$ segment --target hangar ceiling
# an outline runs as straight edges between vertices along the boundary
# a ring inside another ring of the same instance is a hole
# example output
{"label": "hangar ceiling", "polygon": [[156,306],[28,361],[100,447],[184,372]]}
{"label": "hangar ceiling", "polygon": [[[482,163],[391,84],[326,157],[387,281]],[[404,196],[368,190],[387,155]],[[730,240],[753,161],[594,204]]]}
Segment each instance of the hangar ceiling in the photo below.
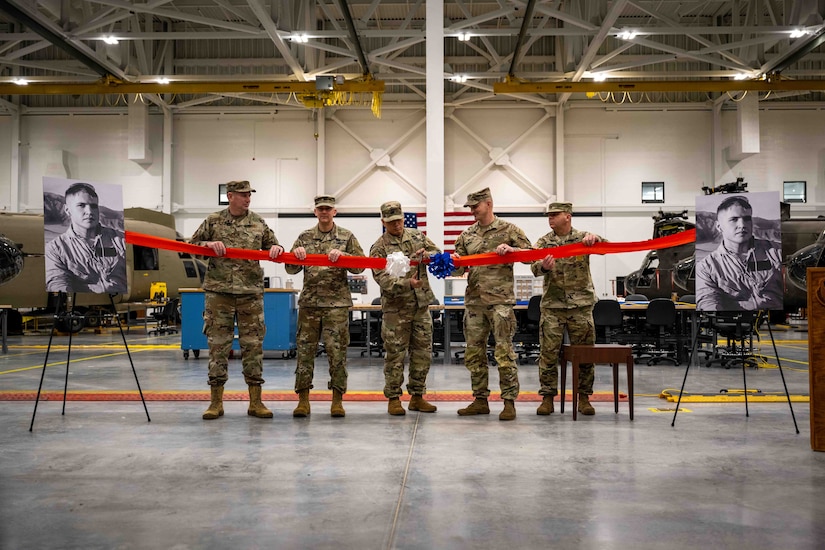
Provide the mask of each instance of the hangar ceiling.
{"label": "hangar ceiling", "polygon": [[[100,83],[134,83],[155,104],[178,112],[203,106],[305,108],[300,91],[331,77],[330,87],[351,86],[336,101],[370,105],[377,82],[383,85],[382,104],[424,104],[427,92],[426,0],[0,0],[0,104],[10,107],[64,109],[107,107],[126,104],[122,90],[106,94],[77,91],[71,87]],[[811,81],[810,90],[763,86],[759,100],[789,106],[823,101],[825,24],[825,2],[816,0],[443,0],[444,72],[445,103],[450,106],[519,101],[546,104],[601,101],[622,104],[705,104],[738,98],[722,84],[718,90],[695,90],[677,82],[746,82],[768,78],[767,82]],[[545,88],[518,95],[493,93],[504,83],[581,83],[573,91],[552,93]],[[622,82],[659,82],[654,91],[620,91]],[[279,83],[277,89],[256,89],[256,83]]]}

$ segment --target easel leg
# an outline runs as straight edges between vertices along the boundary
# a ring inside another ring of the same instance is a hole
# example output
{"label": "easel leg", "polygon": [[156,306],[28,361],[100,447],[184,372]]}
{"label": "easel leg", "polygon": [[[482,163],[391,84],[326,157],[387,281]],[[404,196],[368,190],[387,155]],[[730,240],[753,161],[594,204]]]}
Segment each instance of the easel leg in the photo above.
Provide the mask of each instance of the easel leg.
{"label": "easel leg", "polygon": [[72,344],[73,331],[74,325],[73,327],[74,306],[76,298],[76,293],[73,293],[72,304],[72,309],[68,311],[69,327],[69,341],[67,353],[66,369],[65,373],[63,402],[61,415],[65,415],[65,410],[67,394],[68,378]]}
{"label": "easel leg", "polygon": [[789,393],[776,346],[769,319],[768,318],[767,324],[772,344],[780,374],[792,417],[796,433],[800,434],[798,427]]}
{"label": "easel leg", "polygon": [[[745,405],[746,413],[746,417],[749,417],[749,413],[748,392],[747,386],[746,367],[744,345],[745,347],[745,338],[744,333],[741,335],[740,358],[742,365],[744,396]],[[737,321],[737,333],[742,329],[741,325]]]}
{"label": "easel leg", "polygon": [[110,294],[109,296],[113,314],[115,317],[127,354],[135,379],[147,418],[147,422],[152,422],[151,421],[143,394],[141,389],[136,371],[129,349],[121,323],[113,299],[114,295]]}
{"label": "easel leg", "polygon": [[61,311],[61,307],[64,301],[65,294],[60,291],[52,328],[42,371],[34,408],[32,418],[30,425],[30,432],[33,431],[33,426],[40,397],[47,364],[54,335],[56,328],[56,323]]}
{"label": "easel leg", "polygon": [[689,358],[687,364],[677,403],[671,425],[673,427],[675,426],[675,422],[679,409],[688,373],[692,365],[697,352],[697,348],[699,336],[698,326],[694,334]]}

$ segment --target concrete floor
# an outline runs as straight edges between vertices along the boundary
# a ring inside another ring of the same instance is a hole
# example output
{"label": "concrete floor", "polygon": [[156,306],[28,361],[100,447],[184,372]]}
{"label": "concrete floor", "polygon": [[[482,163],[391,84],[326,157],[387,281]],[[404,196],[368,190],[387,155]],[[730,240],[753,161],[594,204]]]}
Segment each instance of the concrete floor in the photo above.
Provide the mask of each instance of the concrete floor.
{"label": "concrete floor", "polygon": [[[271,421],[246,416],[246,401],[226,401],[226,415],[217,421],[201,421],[204,401],[148,401],[149,423],[140,401],[69,401],[63,416],[61,401],[40,401],[33,432],[29,432],[34,401],[10,399],[8,392],[37,390],[45,354],[46,336],[10,337],[10,352],[0,362],[0,548],[176,548],[410,548],[822,548],[825,537],[825,454],[810,451],[808,403],[793,404],[800,432],[796,434],[788,403],[750,403],[748,417],[743,403],[686,403],[671,428],[674,404],[658,397],[661,390],[680,387],[685,367],[637,366],[635,421],[629,422],[626,401],[614,415],[612,402],[595,402],[597,415],[573,422],[570,409],[547,417],[535,416],[536,402],[518,402],[515,422],[498,422],[501,402],[493,403],[491,416],[459,418],[455,411],[467,403],[438,392],[469,391],[469,376],[463,365],[434,364],[429,381],[439,412],[389,417],[385,400],[346,402],[347,418],[331,419],[328,402],[314,402],[310,418],[292,419],[295,401],[268,401],[276,416]],[[133,333],[128,340],[143,392],[206,390],[206,358],[183,360],[176,336],[152,337]],[[137,387],[118,334],[82,334],[74,338],[69,376],[69,391],[133,391]],[[775,333],[790,393],[808,395],[806,333],[792,330]],[[742,369],[693,368],[688,376],[686,392],[702,393],[742,387]],[[350,350],[350,391],[380,391],[384,384],[380,358],[365,359]],[[265,391],[292,389],[294,361],[273,354],[265,359]],[[67,338],[56,338],[43,389],[63,391]],[[747,369],[748,387],[766,392],[783,392],[777,368]],[[535,364],[520,366],[522,395],[534,395],[538,387]],[[610,368],[597,368],[596,392],[611,391]],[[231,362],[229,390],[244,390],[239,361]],[[326,388],[326,357],[317,361],[316,388]],[[491,374],[492,390],[497,390],[497,374]]]}

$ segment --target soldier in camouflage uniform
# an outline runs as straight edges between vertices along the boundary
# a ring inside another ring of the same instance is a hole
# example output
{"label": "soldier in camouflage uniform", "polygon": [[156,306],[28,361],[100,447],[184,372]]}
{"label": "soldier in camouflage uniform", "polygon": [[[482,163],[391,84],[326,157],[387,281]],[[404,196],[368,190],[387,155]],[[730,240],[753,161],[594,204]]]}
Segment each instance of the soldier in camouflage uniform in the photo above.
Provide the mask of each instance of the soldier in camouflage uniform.
{"label": "soldier in camouflage uniform", "polygon": [[[488,336],[492,330],[495,341],[495,359],[498,365],[501,395],[505,405],[499,416],[499,420],[513,420],[516,416],[514,402],[519,392],[518,374],[512,340],[516,330],[516,322],[513,310],[515,303],[513,263],[472,267],[469,272],[465,298],[464,333],[466,344],[465,364],[471,374],[474,401],[468,407],[458,410],[458,414],[464,416],[490,413],[487,399],[490,392],[488,388],[489,372],[486,352]],[[531,249],[531,243],[520,228],[495,216],[493,212],[493,203],[489,188],[469,194],[464,206],[470,207],[476,222],[461,233],[455,244],[455,257],[492,252],[503,255],[522,249]],[[462,275],[466,268],[458,268],[453,274]]]}
{"label": "soldier in camouflage uniform", "polygon": [[[331,267],[286,264],[285,268],[288,274],[296,274],[304,269],[304,280],[298,303],[299,307],[297,333],[297,361],[295,390],[299,397],[299,403],[293,412],[294,417],[305,417],[310,414],[309,392],[313,385],[314,364],[319,340],[323,340],[329,363],[330,381],[328,386],[333,392],[331,416],[336,417],[346,416],[341,399],[347,388],[346,354],[349,343],[349,308],[353,305],[347,277],[347,269]],[[343,255],[365,256],[353,232],[334,224],[335,208],[335,198],[331,196],[316,196],[314,213],[319,222],[316,226],[301,233],[293,245],[292,250],[298,260],[304,260],[308,254],[325,254],[333,264]],[[365,268],[349,268],[351,273],[361,273]]]}
{"label": "soldier in camouflage uniform", "polygon": [[252,189],[248,181],[232,181],[227,184],[228,207],[207,217],[190,239],[192,243],[210,247],[218,257],[210,257],[203,285],[205,293],[204,331],[207,336],[210,356],[208,378],[211,389],[211,403],[203,415],[203,419],[216,419],[224,414],[222,399],[224,386],[228,378],[227,365],[233,342],[236,317],[242,354],[243,374],[249,389],[250,400],[248,415],[263,418],[272,418],[273,414],[261,401],[263,341],[266,330],[263,311],[263,271],[258,261],[224,258],[227,247],[255,250],[269,250],[269,257],[273,260],[285,251],[261,216],[249,210]]}
{"label": "soldier in camouflage uniform", "polygon": [[[407,390],[411,397],[409,407],[410,411],[434,412],[438,409],[423,398],[426,391],[426,379],[431,365],[433,328],[429,305],[434,299],[424,264],[420,264],[401,277],[392,276],[383,269],[373,269],[373,277],[381,288],[382,320],[381,334],[384,344],[385,355],[384,370],[385,381],[384,394],[389,400],[388,413],[392,415],[404,415],[405,411],[400,401],[404,376],[404,359],[409,351],[409,378]],[[441,252],[428,237],[416,229],[405,228],[403,211],[399,202],[391,201],[383,204],[380,209],[383,224],[386,231],[371,247],[370,256],[385,258],[397,251],[412,259],[420,260],[424,253],[430,254]]]}
{"label": "soldier in camouflage uniform", "polygon": [[[541,349],[539,363],[540,394],[544,398],[537,410],[537,415],[550,415],[554,410],[553,400],[558,391],[558,360],[564,332],[566,328],[572,345],[595,344],[595,334],[593,311],[596,298],[590,270],[589,255],[555,259],[551,253],[542,259],[532,263],[531,270],[535,276],[544,278],[541,305],[540,333]],[[552,231],[539,239],[535,248],[549,248],[581,242],[587,247],[604,240],[600,236],[574,229],[571,223],[572,203],[554,202],[547,207],[548,220]],[[585,415],[592,415],[596,412],[589,401],[589,395],[593,394],[594,370],[592,363],[580,365],[578,387],[578,411]]]}

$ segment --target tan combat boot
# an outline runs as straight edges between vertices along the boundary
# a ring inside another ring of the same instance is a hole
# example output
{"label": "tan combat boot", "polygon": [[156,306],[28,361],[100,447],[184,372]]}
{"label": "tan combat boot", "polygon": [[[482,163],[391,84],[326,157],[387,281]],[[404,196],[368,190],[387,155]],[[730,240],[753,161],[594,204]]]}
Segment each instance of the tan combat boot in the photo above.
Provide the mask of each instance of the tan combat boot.
{"label": "tan combat boot", "polygon": [[578,399],[578,412],[583,415],[595,415],[595,411],[592,405],[590,404],[588,394],[579,394]]}
{"label": "tan combat boot", "polygon": [[499,420],[505,421],[514,420],[516,417],[516,411],[514,405],[514,400],[506,399],[504,401],[504,407],[503,411],[499,414]]}
{"label": "tan combat boot", "polygon": [[427,401],[426,401],[422,395],[412,395],[408,407],[408,409],[412,411],[418,411],[427,413],[436,412],[438,408]]}
{"label": "tan combat boot", "polygon": [[490,414],[490,411],[487,399],[483,398],[476,398],[470,405],[465,408],[457,410],[458,415],[465,416],[485,414]]}
{"label": "tan combat boot", "polygon": [[389,399],[388,406],[388,414],[395,416],[401,416],[407,414],[401,403],[400,398],[395,397]]}
{"label": "tan combat boot", "polygon": [[224,390],[224,386],[211,386],[211,401],[207,410],[203,413],[202,418],[207,420],[216,419],[224,415],[224,411],[222,403],[222,398]]}
{"label": "tan combat boot", "polygon": [[299,402],[298,406],[294,409],[293,413],[293,417],[307,417],[310,413],[309,389],[304,389],[297,392],[299,397]]}
{"label": "tan combat boot", "polygon": [[537,409],[537,415],[551,415],[554,411],[554,396],[548,395],[544,395],[541,405]]}
{"label": "tan combat boot", "polygon": [[260,418],[273,418],[273,412],[264,406],[261,400],[262,389],[260,385],[248,385],[250,400],[248,411],[248,415]]}
{"label": "tan combat boot", "polygon": [[343,408],[342,401],[343,394],[337,389],[332,389],[332,402],[330,411],[332,417],[345,417],[345,409]]}

